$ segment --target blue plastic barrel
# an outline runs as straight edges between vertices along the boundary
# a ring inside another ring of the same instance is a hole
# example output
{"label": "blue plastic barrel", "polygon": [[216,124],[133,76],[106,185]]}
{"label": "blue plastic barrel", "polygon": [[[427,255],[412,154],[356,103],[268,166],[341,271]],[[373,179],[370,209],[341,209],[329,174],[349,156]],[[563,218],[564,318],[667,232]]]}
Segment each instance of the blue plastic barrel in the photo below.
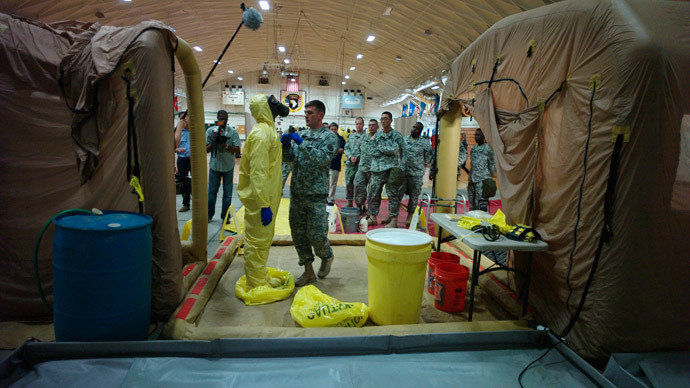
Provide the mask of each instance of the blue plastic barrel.
{"label": "blue plastic barrel", "polygon": [[143,340],[147,338],[150,320],[152,256],[151,216],[127,212],[104,212],[103,215],[88,214],[64,215],[55,219],[55,231],[53,240],[54,316],[55,337],[57,341],[104,341]]}

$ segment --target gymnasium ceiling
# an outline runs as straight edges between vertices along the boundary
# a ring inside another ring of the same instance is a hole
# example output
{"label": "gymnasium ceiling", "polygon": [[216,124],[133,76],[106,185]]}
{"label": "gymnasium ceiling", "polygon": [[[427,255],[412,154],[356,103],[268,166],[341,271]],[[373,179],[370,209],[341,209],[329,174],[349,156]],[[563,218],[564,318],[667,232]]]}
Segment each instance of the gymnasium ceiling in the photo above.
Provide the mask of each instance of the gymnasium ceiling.
{"label": "gymnasium ceiling", "polygon": [[[327,74],[331,85],[338,86],[343,79],[349,85],[365,87],[370,95],[376,95],[386,99],[393,98],[441,73],[469,44],[494,23],[506,16],[555,2],[551,0],[393,0],[269,0],[270,10],[261,10],[258,0],[246,1],[247,7],[254,7],[262,13],[264,21],[260,29],[255,32],[243,26],[205,88],[210,90],[218,83],[261,70],[266,63],[272,83],[278,83],[281,64],[289,72]],[[241,21],[240,1],[219,0],[43,0],[1,0],[0,11],[46,22],[69,20],[92,21],[107,25],[124,26],[151,19],[159,20],[173,28],[178,35],[194,46],[199,45],[204,51],[195,53],[203,76],[207,74]],[[367,35],[375,35],[374,42],[366,42]],[[278,46],[285,46],[285,53],[278,52]],[[362,59],[356,59],[356,54],[363,54]],[[391,15],[383,15],[389,7]]]}

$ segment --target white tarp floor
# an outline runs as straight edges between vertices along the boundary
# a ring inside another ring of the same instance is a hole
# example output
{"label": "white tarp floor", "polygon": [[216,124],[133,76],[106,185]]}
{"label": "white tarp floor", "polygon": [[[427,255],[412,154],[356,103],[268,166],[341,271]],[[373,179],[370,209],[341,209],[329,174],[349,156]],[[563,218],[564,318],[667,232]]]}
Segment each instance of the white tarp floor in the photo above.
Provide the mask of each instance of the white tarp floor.
{"label": "white tarp floor", "polygon": [[[13,354],[13,360],[0,363],[0,384],[15,387],[82,387],[86,386],[113,387],[164,386],[171,388],[197,385],[207,387],[281,386],[320,387],[358,387],[375,386],[418,387],[422,386],[495,387],[518,386],[518,377],[523,368],[544,353],[545,349],[557,341],[545,331],[507,331],[503,332],[463,333],[337,338],[226,339],[211,341],[157,341],[108,344],[100,343],[28,343]],[[563,345],[557,343],[555,348],[523,376],[522,383],[528,387],[614,387],[603,376]]]}

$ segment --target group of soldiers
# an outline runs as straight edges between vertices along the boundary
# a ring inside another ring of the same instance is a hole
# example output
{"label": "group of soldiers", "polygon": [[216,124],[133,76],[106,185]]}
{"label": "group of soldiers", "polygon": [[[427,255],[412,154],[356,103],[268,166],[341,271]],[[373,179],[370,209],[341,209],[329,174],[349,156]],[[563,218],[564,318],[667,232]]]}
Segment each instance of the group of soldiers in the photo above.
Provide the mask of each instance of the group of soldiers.
{"label": "group of soldiers", "polygon": [[406,193],[409,197],[406,223],[408,227],[416,208],[418,199],[421,192],[425,165],[431,160],[432,151],[428,140],[420,136],[424,125],[419,122],[414,124],[410,135],[404,138],[401,133],[392,128],[392,113],[383,111],[380,120],[381,127],[379,131],[379,122],[374,119],[369,120],[367,133],[363,132],[364,120],[359,116],[355,122],[356,132],[349,135],[345,150],[346,162],[346,197],[349,206],[356,205],[366,215],[369,225],[377,225],[382,191],[385,184],[388,201],[389,215],[380,222],[387,227],[397,228],[401,200]]}

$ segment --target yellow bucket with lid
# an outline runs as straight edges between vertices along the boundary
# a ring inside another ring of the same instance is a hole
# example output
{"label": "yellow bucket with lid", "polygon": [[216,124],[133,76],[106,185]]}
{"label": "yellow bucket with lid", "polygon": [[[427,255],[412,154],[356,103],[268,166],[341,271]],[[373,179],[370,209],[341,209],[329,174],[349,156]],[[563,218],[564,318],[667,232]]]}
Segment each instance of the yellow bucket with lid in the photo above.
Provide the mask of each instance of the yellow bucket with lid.
{"label": "yellow bucket with lid", "polygon": [[367,232],[367,239],[365,245],[368,261],[368,302],[370,309],[370,319],[378,325],[409,324],[415,324],[419,322],[426,271],[426,267],[431,251],[431,237],[424,233],[402,229],[392,228],[390,229],[378,229]]}

